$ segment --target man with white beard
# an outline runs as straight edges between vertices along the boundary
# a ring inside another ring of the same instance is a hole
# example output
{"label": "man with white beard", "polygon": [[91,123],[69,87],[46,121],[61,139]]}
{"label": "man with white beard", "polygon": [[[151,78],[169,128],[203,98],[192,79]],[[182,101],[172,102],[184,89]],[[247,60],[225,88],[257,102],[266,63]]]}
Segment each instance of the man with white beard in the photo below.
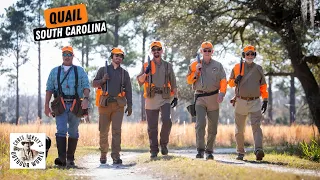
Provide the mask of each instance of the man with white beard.
{"label": "man with white beard", "polygon": [[[265,78],[262,67],[253,62],[256,56],[256,50],[254,46],[248,45],[243,49],[242,56],[246,60],[242,65],[236,64],[231,73],[228,83],[230,87],[236,87],[235,120],[235,135],[237,147],[237,151],[238,155],[236,159],[243,160],[245,152],[244,147],[244,135],[246,123],[246,119],[249,114],[254,140],[254,152],[256,156],[256,160],[262,160],[264,156],[263,147],[263,142],[262,144],[263,136],[261,127],[262,114],[267,110],[268,97],[267,86]],[[261,108],[261,103],[260,96],[263,98],[263,104]]]}

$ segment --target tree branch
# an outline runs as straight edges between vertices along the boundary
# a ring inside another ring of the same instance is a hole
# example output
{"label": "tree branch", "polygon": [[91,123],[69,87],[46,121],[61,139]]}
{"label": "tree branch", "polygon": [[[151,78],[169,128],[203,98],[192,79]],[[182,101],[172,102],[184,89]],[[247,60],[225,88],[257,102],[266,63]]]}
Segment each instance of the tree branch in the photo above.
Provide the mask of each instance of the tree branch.
{"label": "tree branch", "polygon": [[303,61],[313,64],[319,64],[320,62],[320,56],[316,56],[312,55],[313,56],[305,56],[303,57]]}
{"label": "tree branch", "polygon": [[269,72],[264,75],[266,76],[291,76],[291,75],[295,76],[295,74],[293,73],[279,72]]}

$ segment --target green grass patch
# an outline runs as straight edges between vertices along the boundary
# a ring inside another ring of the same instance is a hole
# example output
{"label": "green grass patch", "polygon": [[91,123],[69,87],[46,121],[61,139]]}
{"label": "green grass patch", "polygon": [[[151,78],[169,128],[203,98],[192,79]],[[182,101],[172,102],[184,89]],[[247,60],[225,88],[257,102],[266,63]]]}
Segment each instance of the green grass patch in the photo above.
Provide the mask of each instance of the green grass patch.
{"label": "green grass patch", "polygon": [[[281,165],[290,167],[294,168],[305,169],[316,170],[320,170],[320,163],[319,163],[305,159],[301,159],[300,157],[286,153],[280,153],[276,151],[271,151],[273,152],[268,152],[266,153],[264,159],[263,157],[263,162],[270,164]],[[248,161],[255,161],[256,156],[252,153],[245,155],[245,159]],[[233,158],[237,157],[233,155],[232,158]]]}
{"label": "green grass patch", "polygon": [[137,162],[143,166],[148,167],[148,172],[152,171],[156,173],[156,176],[164,177],[170,179],[194,179],[196,180],[213,179],[268,179],[272,180],[277,179],[318,179],[318,177],[307,176],[303,175],[298,175],[287,173],[276,172],[269,170],[231,165],[217,162],[215,161],[209,161],[194,159],[187,158],[174,156],[159,156],[154,160],[150,160],[149,154],[145,154],[140,156]]}

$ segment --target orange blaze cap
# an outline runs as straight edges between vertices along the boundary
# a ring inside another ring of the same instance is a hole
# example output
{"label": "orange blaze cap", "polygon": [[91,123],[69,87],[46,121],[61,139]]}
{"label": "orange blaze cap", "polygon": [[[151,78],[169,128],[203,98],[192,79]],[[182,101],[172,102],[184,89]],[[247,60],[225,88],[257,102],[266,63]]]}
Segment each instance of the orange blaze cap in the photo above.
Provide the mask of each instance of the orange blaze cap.
{"label": "orange blaze cap", "polygon": [[245,47],[244,46],[243,52],[245,53],[249,51],[256,52],[256,50],[254,46],[250,45],[249,45]]}
{"label": "orange blaze cap", "polygon": [[151,48],[155,46],[162,48],[162,45],[160,41],[153,41],[150,46],[150,48]]}
{"label": "orange blaze cap", "polygon": [[62,48],[62,52],[68,51],[72,53],[73,53],[73,48],[70,46],[66,46]]}
{"label": "orange blaze cap", "polygon": [[203,49],[210,48],[208,49],[213,49],[213,46],[211,42],[207,41],[205,43],[204,41],[201,45],[201,48]]}
{"label": "orange blaze cap", "polygon": [[120,54],[124,55],[124,51],[120,48],[118,48],[116,47],[112,49],[111,52],[113,54]]}

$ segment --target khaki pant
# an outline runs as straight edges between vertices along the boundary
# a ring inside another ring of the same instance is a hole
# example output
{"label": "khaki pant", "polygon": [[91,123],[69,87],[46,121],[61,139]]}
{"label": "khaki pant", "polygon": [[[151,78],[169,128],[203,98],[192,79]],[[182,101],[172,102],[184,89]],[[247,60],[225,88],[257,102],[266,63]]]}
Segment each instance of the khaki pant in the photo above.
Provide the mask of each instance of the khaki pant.
{"label": "khaki pant", "polygon": [[111,122],[112,124],[112,141],[111,148],[112,152],[111,155],[112,159],[116,159],[120,157],[121,145],[121,129],[123,118],[124,113],[124,109],[123,107],[119,107],[117,103],[115,102],[111,102],[113,103],[109,103],[107,107],[99,107],[99,120],[100,142],[100,151],[104,153],[108,152],[109,145],[108,140],[108,135]]}
{"label": "khaki pant", "polygon": [[[196,112],[196,127],[195,125],[196,133],[196,141],[197,151],[206,151],[206,153],[213,153],[213,150],[215,143],[217,132],[219,113],[219,109],[217,110],[207,111],[207,108],[201,105],[197,105],[195,106]],[[204,136],[205,138],[206,119],[206,115],[208,118],[207,139],[207,143],[205,147],[205,143]]]}
{"label": "khaki pant", "polygon": [[159,110],[152,110],[146,109],[146,118],[148,125],[148,133],[150,145],[150,152],[159,152],[158,141],[158,127],[159,111],[161,111],[161,115],[162,125],[160,135],[160,145],[161,147],[165,147],[168,145],[170,132],[171,132],[172,122],[170,117],[170,113],[171,107],[169,103],[167,103],[162,106],[161,106]]}
{"label": "khaki pant", "polygon": [[262,116],[260,108],[261,108],[260,101],[260,99],[252,100],[253,101],[248,101],[238,98],[237,99],[235,106],[235,135],[237,147],[237,152],[243,154],[245,153],[244,146],[244,135],[246,124],[246,119],[249,114],[253,134],[254,142],[254,147],[255,151],[259,149],[263,149],[263,136],[261,127],[261,122]]}

